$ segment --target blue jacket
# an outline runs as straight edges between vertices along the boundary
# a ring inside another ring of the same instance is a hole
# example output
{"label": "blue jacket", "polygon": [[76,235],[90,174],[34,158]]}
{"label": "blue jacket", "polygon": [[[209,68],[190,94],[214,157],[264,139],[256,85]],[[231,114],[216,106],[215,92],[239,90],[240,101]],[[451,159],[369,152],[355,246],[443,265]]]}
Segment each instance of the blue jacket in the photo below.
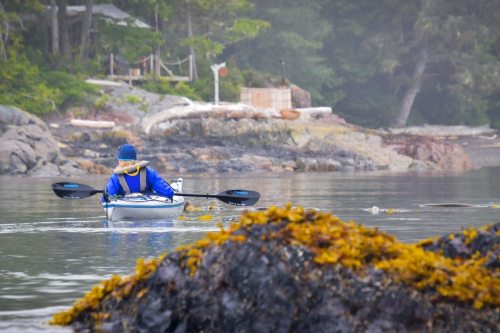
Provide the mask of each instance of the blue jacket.
{"label": "blue jacket", "polygon": [[[162,178],[153,168],[146,167],[146,191],[153,191],[162,196],[167,197],[171,199],[174,194],[172,187],[162,179]],[[122,196],[126,194],[119,181],[117,174],[112,174],[109,179],[106,185],[105,190],[108,196]],[[132,176],[127,174],[123,174],[125,179],[132,193],[140,192],[140,173],[136,174],[138,175]],[[103,197],[103,203],[105,200],[104,195]]]}

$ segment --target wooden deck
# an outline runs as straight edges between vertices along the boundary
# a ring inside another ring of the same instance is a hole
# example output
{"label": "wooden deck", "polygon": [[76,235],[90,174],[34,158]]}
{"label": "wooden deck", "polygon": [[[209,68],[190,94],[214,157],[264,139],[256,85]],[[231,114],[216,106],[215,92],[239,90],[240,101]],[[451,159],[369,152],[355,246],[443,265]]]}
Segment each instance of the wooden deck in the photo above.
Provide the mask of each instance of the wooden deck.
{"label": "wooden deck", "polygon": [[[193,74],[193,64],[191,55],[188,57],[175,63],[164,63],[158,54],[152,54],[134,63],[130,63],[116,57],[112,54],[110,54],[109,63],[109,75],[106,77],[110,80],[119,81],[126,81],[130,84],[135,81],[146,81],[149,77],[160,78],[168,81],[177,82],[187,82],[192,81]],[[188,63],[189,69],[189,76],[178,75],[176,72],[183,72],[181,67],[182,63]],[[174,71],[173,68],[178,68],[181,70]]]}
{"label": "wooden deck", "polygon": [[[148,79],[148,76],[141,75],[137,76],[131,75],[109,75],[106,77],[110,80],[131,81],[144,81]],[[161,76],[161,78],[166,80],[169,81],[178,82],[182,81],[183,82],[187,82],[191,81],[189,77],[187,76]]]}

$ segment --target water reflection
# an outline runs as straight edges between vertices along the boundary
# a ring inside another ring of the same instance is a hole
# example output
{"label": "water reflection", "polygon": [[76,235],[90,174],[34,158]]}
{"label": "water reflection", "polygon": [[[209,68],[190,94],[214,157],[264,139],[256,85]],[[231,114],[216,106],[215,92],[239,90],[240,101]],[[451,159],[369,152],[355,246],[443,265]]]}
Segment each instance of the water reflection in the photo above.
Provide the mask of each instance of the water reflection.
{"label": "water reflection", "polygon": [[140,222],[124,221],[113,222],[105,220],[101,220],[101,226],[109,230],[104,238],[106,243],[106,250],[109,256],[119,258],[124,252],[130,252],[135,253],[139,252],[144,253],[144,257],[153,257],[170,246],[173,243],[172,238],[172,232],[174,232],[174,221],[144,221]]}

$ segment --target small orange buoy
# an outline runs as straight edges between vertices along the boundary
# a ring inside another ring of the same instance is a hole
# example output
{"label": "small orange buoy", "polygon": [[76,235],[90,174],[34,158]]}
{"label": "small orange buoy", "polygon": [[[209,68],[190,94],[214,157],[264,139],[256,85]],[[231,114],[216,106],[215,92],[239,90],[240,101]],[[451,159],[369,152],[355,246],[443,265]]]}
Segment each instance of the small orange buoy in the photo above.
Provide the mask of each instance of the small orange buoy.
{"label": "small orange buoy", "polygon": [[220,68],[219,69],[219,76],[222,77],[227,77],[229,73],[228,69],[226,68],[228,67],[222,67]]}

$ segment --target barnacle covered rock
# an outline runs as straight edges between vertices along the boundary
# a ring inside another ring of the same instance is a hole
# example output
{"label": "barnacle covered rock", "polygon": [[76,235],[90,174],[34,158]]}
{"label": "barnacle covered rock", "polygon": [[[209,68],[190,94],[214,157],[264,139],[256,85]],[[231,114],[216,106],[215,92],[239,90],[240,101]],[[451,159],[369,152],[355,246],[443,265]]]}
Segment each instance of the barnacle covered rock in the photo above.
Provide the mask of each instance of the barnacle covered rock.
{"label": "barnacle covered rock", "polygon": [[463,246],[473,251],[468,257],[443,254],[444,239],[413,244],[402,244],[388,234],[350,222],[346,223],[327,213],[294,208],[289,205],[283,208],[272,207],[264,212],[247,212],[227,230],[209,234],[192,245],[182,247],[165,257],[149,262],[139,261],[134,275],[125,278],[115,277],[94,288],[71,309],[54,316],[52,324],[71,324],[74,328],[107,331],[196,332],[236,332],[243,331],[266,332],[323,332],[406,331],[495,332],[500,321],[500,267],[489,263],[494,256],[498,262],[499,225],[480,230],[469,229],[458,235],[446,236],[450,242],[463,236]]}

